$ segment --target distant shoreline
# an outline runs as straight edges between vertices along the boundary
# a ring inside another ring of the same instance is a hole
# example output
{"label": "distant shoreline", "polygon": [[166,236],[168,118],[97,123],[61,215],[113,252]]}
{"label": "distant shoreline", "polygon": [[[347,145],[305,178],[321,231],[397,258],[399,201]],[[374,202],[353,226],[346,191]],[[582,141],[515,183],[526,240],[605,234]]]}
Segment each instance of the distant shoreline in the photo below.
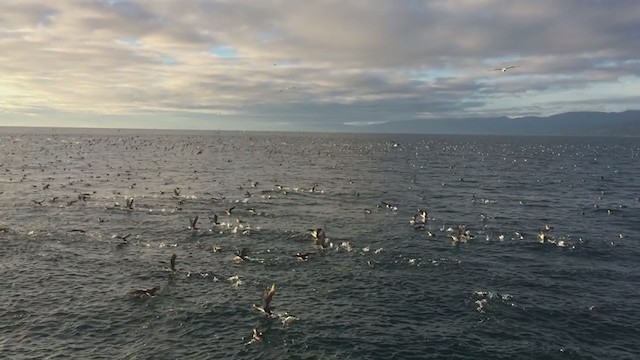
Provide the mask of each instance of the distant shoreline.
{"label": "distant shoreline", "polygon": [[623,112],[614,113],[598,112],[571,112],[542,117],[533,116],[512,118],[506,117],[441,119],[416,119],[356,126],[341,124],[328,124],[326,129],[314,130],[309,129],[291,130],[280,130],[276,129],[262,130],[183,129],[155,128],[120,128],[98,127],[0,126],[0,133],[14,132],[41,133],[46,129],[51,132],[76,133],[82,132],[103,133],[165,134],[169,133],[192,134],[241,133],[340,134],[436,135],[500,136],[547,136],[640,138],[640,110],[628,110]]}

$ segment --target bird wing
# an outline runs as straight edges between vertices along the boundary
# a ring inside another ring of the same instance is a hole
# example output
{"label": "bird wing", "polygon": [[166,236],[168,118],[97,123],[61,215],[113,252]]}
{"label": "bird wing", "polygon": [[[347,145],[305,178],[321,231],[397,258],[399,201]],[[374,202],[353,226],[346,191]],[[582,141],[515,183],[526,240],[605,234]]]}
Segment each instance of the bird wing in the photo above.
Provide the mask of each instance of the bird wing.
{"label": "bird wing", "polygon": [[275,284],[272,284],[272,286],[265,295],[263,301],[263,307],[265,311],[268,311],[269,307],[270,309],[270,304],[276,291]]}

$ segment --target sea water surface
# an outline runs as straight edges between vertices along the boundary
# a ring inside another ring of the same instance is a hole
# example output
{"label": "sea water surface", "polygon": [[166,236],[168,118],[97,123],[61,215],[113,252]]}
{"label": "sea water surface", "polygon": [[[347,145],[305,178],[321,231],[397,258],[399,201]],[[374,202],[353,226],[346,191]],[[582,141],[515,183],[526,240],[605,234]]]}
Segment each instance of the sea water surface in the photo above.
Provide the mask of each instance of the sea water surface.
{"label": "sea water surface", "polygon": [[[640,139],[617,138],[521,137],[208,132],[1,128],[0,139],[0,357],[7,359],[640,359],[640,165]],[[254,308],[274,283],[273,316],[266,316]],[[324,250],[314,245],[308,230],[322,227],[333,246]],[[153,297],[135,298],[130,291],[160,287]],[[460,224],[469,232],[468,242],[452,241]],[[234,262],[235,251],[246,247],[250,254],[245,261]],[[410,221],[420,208],[428,212],[426,223]],[[251,342],[253,328],[262,333],[262,340]],[[176,271],[169,270],[171,254],[176,254]],[[305,262],[292,256],[296,253],[311,253]],[[547,226],[546,239],[542,244],[538,234]]]}

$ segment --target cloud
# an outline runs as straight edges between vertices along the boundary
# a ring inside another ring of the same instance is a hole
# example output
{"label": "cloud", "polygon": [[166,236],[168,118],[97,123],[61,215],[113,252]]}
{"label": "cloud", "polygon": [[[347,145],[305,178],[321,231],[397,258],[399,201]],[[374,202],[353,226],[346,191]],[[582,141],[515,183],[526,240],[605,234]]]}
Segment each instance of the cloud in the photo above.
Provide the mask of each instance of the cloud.
{"label": "cloud", "polygon": [[[138,121],[138,127],[155,127],[152,119],[162,119],[163,126],[183,126],[191,121],[193,126],[218,128],[223,123],[243,128],[277,129],[284,124],[290,129],[317,129],[334,124],[396,121],[409,118],[469,116],[518,112],[525,108],[532,113],[553,113],[572,109],[597,110],[605,105],[620,111],[633,106],[634,91],[639,90],[640,48],[632,45],[640,38],[640,8],[634,0],[601,1],[408,0],[401,1],[363,0],[344,2],[335,0],[141,1],[114,0],[41,2],[15,0],[0,4],[0,69],[0,125],[27,115],[41,118],[44,125],[71,115],[88,119],[106,116]],[[492,68],[515,63],[521,66],[506,73],[487,71]],[[597,87],[613,90],[609,93],[592,90]],[[569,94],[575,90],[586,98],[582,99]]]}

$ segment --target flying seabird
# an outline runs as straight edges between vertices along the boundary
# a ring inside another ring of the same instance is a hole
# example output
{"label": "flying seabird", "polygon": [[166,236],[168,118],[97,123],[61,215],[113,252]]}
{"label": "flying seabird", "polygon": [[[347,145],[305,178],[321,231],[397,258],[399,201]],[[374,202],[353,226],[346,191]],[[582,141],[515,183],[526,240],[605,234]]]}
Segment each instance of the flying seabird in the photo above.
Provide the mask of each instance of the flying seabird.
{"label": "flying seabird", "polygon": [[309,229],[310,234],[313,239],[320,239],[320,237],[324,237],[324,231],[320,228],[316,228],[318,229]]}
{"label": "flying seabird", "polygon": [[193,219],[190,219],[190,224],[191,224],[189,228],[191,230],[195,230],[197,229],[196,226],[198,219],[199,218],[197,214]]}
{"label": "flying seabird", "polygon": [[262,304],[261,306],[257,304],[252,305],[260,311],[268,315],[272,315],[272,308],[270,304],[275,294],[276,290],[275,284],[272,284],[271,288],[267,291],[263,297]]}
{"label": "flying seabird", "polygon": [[231,216],[232,212],[235,208],[236,207],[232,207],[230,208],[225,210],[225,213],[229,216]]}
{"label": "flying seabird", "polygon": [[518,65],[511,65],[513,66],[509,66],[500,68],[495,68],[488,71],[497,71],[506,72],[507,70],[519,67]]}
{"label": "flying seabird", "polygon": [[428,219],[428,214],[426,210],[422,209],[418,209],[418,215],[423,223],[426,223]]}
{"label": "flying seabird", "polygon": [[544,243],[549,240],[548,233],[548,231],[540,230],[539,234],[538,232],[538,237],[540,241],[540,243]]}
{"label": "flying seabird", "polygon": [[246,344],[247,345],[249,345],[255,342],[259,342],[263,340],[263,333],[257,328],[253,328],[251,338]]}
{"label": "flying seabird", "polygon": [[131,234],[128,234],[124,236],[114,235],[113,238],[121,239],[123,241],[117,245],[116,246],[117,249],[121,249],[125,246],[129,244],[128,241],[128,239]]}
{"label": "flying seabird", "polygon": [[175,272],[176,270],[175,264],[177,256],[174,252],[170,260],[170,269]]}
{"label": "flying seabird", "polygon": [[124,236],[116,235],[115,234],[114,238],[120,239],[124,241],[128,241],[127,240],[131,235],[131,233],[128,234]]}
{"label": "flying seabird", "polygon": [[134,198],[132,197],[128,199],[126,199],[126,205],[128,209],[133,209],[133,206]]}
{"label": "flying seabird", "polygon": [[314,244],[324,248],[332,247],[332,244],[327,240],[329,240],[326,236],[324,230],[320,228],[316,228],[318,229],[311,229],[309,230],[312,238],[314,239]]}

